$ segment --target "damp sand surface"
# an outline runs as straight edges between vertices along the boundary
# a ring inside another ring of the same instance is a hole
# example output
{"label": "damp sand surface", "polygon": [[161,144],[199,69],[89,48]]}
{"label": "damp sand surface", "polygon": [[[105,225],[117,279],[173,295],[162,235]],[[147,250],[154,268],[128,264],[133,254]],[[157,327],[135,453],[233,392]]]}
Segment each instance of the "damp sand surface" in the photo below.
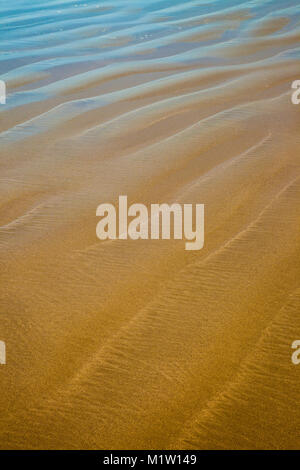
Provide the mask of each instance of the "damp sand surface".
{"label": "damp sand surface", "polygon": [[[7,83],[7,104],[0,107],[0,339],[6,342],[8,363],[0,368],[0,447],[6,449],[296,449],[300,446],[299,369],[291,363],[291,343],[300,337],[300,108],[291,104],[291,83],[300,77],[300,1],[176,0],[20,1],[0,4],[0,77]],[[202,251],[184,251],[184,241],[160,240],[121,240],[102,242],[96,238],[96,207],[103,202],[117,203],[119,195],[127,195],[130,203],[205,203],[205,245]]]}

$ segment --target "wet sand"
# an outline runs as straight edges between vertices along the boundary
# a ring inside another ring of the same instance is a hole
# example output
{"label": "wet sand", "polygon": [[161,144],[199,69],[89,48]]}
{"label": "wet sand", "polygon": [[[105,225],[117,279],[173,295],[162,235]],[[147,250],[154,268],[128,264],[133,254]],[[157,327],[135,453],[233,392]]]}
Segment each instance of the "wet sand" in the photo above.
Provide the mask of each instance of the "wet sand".
{"label": "wet sand", "polygon": [[[291,363],[291,343],[300,337],[300,107],[291,104],[291,83],[300,77],[300,4],[298,0],[249,2],[240,0],[190,1],[70,1],[30,2],[17,0],[13,5],[1,5],[0,78],[6,81],[8,92],[7,105],[0,105],[0,339],[7,343],[7,364],[0,367],[0,448],[9,449],[296,449],[300,446],[299,368]],[[205,248],[200,251],[184,251],[184,240],[121,240],[102,242],[96,238],[96,207],[103,202],[115,203],[125,193],[131,203],[205,203]]]}

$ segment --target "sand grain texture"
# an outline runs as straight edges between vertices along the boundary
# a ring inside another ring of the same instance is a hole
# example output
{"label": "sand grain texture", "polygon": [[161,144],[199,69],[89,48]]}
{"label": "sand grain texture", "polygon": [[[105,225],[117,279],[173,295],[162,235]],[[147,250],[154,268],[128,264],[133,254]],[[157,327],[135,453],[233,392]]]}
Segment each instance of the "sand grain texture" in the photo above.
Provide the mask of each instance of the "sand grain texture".
{"label": "sand grain texture", "polygon": [[[11,5],[1,2],[0,78],[7,82],[8,103],[0,108],[0,339],[7,343],[7,364],[0,367],[0,447],[4,449],[298,449],[300,444],[299,368],[291,363],[291,343],[300,337],[300,108],[291,104],[291,83],[300,77],[300,4],[298,0],[252,2],[237,0],[191,1],[126,0],[33,2],[17,0]],[[184,251],[184,241],[99,241],[96,237],[96,207],[103,202],[116,203],[121,194],[127,194],[130,203],[204,203],[206,208],[205,248],[199,252]]]}

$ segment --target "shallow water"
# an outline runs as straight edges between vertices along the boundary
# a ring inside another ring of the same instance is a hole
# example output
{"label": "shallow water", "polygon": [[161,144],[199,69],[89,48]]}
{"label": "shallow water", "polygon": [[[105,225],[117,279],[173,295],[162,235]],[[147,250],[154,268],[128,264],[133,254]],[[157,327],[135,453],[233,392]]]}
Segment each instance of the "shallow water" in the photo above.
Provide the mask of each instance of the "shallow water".
{"label": "shallow water", "polygon": [[[0,339],[7,343],[7,364],[0,367],[0,448],[200,449],[299,448],[300,414],[298,404],[299,369],[291,361],[291,343],[300,337],[300,205],[300,141],[299,137],[300,107],[291,104],[291,83],[300,78],[300,1],[190,0],[39,1],[17,0],[10,4],[0,0],[0,78],[7,83],[7,104],[0,106],[0,313]],[[205,203],[205,249],[192,252],[184,251],[184,241],[124,241],[100,242],[96,237],[96,207],[103,202],[115,203],[125,193],[131,202]]]}

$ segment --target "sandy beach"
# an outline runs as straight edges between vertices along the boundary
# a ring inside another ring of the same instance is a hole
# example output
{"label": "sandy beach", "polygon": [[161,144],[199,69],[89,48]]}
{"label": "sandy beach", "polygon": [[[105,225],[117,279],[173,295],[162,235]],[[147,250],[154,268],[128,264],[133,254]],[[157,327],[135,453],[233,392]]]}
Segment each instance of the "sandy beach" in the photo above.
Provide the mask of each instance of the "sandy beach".
{"label": "sandy beach", "polygon": [[[300,107],[291,103],[292,82],[300,78],[300,0],[262,0],[258,2],[238,0],[83,0],[41,1],[17,0],[12,3],[0,2],[0,77],[7,85],[6,105],[0,104],[0,337],[6,343],[7,363],[0,366],[0,449],[300,449],[299,367],[291,363],[291,345],[300,335]],[[185,251],[184,240],[99,240],[96,236],[96,207],[105,201],[116,205],[120,195],[127,195],[129,203],[205,204],[205,246],[200,251]]]}

